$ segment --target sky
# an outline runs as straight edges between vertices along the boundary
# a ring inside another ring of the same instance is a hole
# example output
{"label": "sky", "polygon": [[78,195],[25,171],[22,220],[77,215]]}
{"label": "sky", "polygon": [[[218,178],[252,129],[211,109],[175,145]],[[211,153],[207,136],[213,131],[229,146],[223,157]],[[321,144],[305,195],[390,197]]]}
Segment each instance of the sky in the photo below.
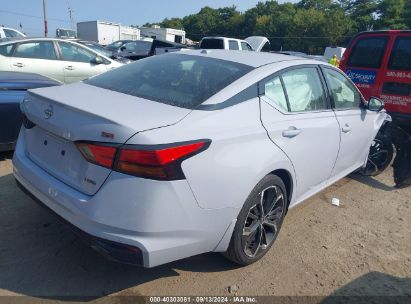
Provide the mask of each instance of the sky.
{"label": "sky", "polygon": [[[49,29],[49,36],[54,37],[56,28],[61,27],[66,28],[70,28],[70,21],[68,7],[72,9],[75,22],[97,20],[117,22],[123,25],[142,25],[147,22],[159,22],[165,18],[180,17],[196,13],[204,6],[208,6],[216,8],[235,5],[239,11],[244,11],[255,6],[260,0],[150,0],[146,1],[128,0],[46,0]],[[42,36],[44,32],[43,21],[43,0],[2,0],[5,2],[0,7],[0,24],[12,28],[20,29],[20,23],[22,26],[22,31],[31,36]],[[297,2],[290,0],[287,2]],[[277,1],[281,3],[286,1]]]}

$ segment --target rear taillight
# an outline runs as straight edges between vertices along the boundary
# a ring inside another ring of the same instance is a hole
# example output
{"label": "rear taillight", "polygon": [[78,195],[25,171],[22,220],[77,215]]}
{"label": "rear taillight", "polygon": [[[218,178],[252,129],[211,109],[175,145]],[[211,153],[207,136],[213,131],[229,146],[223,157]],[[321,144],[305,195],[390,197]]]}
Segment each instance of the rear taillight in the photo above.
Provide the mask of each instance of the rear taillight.
{"label": "rear taillight", "polygon": [[166,145],[150,146],[142,146],[126,145],[119,148],[98,143],[77,143],[77,145],[83,155],[89,162],[109,168],[119,172],[135,176],[159,180],[177,180],[185,178],[181,165],[182,161],[199,153],[207,149],[210,144],[211,140],[200,140],[196,141]]}
{"label": "rear taillight", "polygon": [[88,162],[108,168],[112,168],[117,148],[113,146],[109,146],[100,144],[81,142],[77,142],[76,145],[84,157]]}

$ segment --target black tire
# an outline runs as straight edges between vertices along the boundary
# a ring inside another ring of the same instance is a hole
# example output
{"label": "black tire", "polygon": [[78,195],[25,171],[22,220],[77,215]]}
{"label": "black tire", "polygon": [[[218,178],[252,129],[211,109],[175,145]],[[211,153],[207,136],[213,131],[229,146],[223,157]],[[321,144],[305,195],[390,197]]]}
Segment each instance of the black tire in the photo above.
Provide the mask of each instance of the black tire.
{"label": "black tire", "polygon": [[[224,254],[224,256],[235,263],[245,266],[254,263],[263,257],[271,247],[275,241],[280,231],[288,206],[288,199],[286,189],[282,180],[277,175],[266,175],[254,188],[248,197],[238,216],[236,225],[234,229],[228,249]],[[263,200],[260,198],[263,194]]]}
{"label": "black tire", "polygon": [[393,158],[394,152],[394,148],[391,140],[387,136],[381,135],[377,135],[372,144],[370,150],[366,167],[362,171],[362,175],[372,176],[376,176],[382,173],[390,164]]}

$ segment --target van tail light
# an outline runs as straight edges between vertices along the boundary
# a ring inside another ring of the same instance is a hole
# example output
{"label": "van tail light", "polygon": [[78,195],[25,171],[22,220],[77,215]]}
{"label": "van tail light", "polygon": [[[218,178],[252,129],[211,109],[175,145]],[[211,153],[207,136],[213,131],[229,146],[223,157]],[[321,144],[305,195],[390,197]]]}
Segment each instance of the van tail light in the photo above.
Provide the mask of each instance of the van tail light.
{"label": "van tail light", "polygon": [[108,168],[112,168],[114,161],[116,153],[117,148],[114,146],[105,145],[96,143],[78,142],[77,141],[76,145],[85,159],[89,162],[98,165]]}
{"label": "van tail light", "polygon": [[119,147],[106,145],[98,143],[86,143],[80,142],[76,144],[83,156],[90,162],[104,167],[111,168],[115,171],[135,176],[140,177],[158,180],[178,180],[185,179],[185,177],[180,164],[185,160],[207,149],[212,141],[208,140],[199,140],[195,141],[163,145],[126,145]]}

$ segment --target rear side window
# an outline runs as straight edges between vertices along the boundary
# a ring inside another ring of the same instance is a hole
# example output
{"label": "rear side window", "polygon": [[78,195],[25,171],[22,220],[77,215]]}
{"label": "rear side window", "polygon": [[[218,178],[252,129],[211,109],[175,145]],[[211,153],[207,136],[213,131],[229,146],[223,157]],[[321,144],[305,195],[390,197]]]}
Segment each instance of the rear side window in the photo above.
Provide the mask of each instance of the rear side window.
{"label": "rear side window", "polygon": [[394,70],[407,70],[411,71],[411,37],[398,37],[395,42],[394,46],[392,50],[389,62],[388,68]]}
{"label": "rear side window", "polygon": [[59,42],[59,44],[61,52],[61,60],[65,61],[69,61],[80,62],[89,63],[96,58],[97,55],[84,48],[80,46],[69,43],[63,42]]}
{"label": "rear side window", "polygon": [[49,41],[41,41],[37,42],[32,42],[22,43],[18,45],[14,53],[14,57],[31,58],[36,59],[40,59],[55,60],[56,58],[54,47],[53,43]]}
{"label": "rear side window", "polygon": [[281,76],[283,80],[284,85],[288,99],[290,108],[290,112],[298,112],[322,110],[327,108],[324,92],[318,72],[316,68],[299,68],[301,69],[296,69],[286,72]]}
{"label": "rear side window", "polygon": [[253,69],[251,66],[240,64],[233,62],[204,57],[178,54],[169,54],[167,55],[155,56],[132,63],[91,78],[84,82],[91,85],[126,94],[151,100],[179,107],[193,109],[218,92]]}
{"label": "rear side window", "polygon": [[383,59],[386,48],[388,37],[384,36],[380,36],[376,37],[372,37],[362,38],[356,42],[350,54],[348,61],[348,66],[356,67],[375,68],[379,68]]}
{"label": "rear side window", "polygon": [[246,42],[241,42],[241,44],[242,50],[249,51],[253,51],[253,50],[250,45]]}
{"label": "rear side window", "polygon": [[276,77],[272,79],[271,79],[265,83],[265,89],[264,96],[270,100],[274,105],[278,107],[278,109],[283,111],[288,112],[288,107],[287,100],[285,95],[280,77]]}
{"label": "rear side window", "polygon": [[232,50],[239,50],[239,46],[237,41],[233,40],[229,40],[229,49]]}
{"label": "rear side window", "polygon": [[25,37],[22,35],[18,32],[13,30],[7,29],[3,29],[4,32],[6,37],[10,37],[8,38],[15,37]]}
{"label": "rear side window", "polygon": [[221,39],[203,39],[201,42],[200,48],[205,49],[224,49],[224,41]]}
{"label": "rear side window", "polygon": [[13,48],[13,44],[8,44],[10,45],[1,45],[0,48],[0,55],[6,56],[10,56],[11,54],[11,52]]}

